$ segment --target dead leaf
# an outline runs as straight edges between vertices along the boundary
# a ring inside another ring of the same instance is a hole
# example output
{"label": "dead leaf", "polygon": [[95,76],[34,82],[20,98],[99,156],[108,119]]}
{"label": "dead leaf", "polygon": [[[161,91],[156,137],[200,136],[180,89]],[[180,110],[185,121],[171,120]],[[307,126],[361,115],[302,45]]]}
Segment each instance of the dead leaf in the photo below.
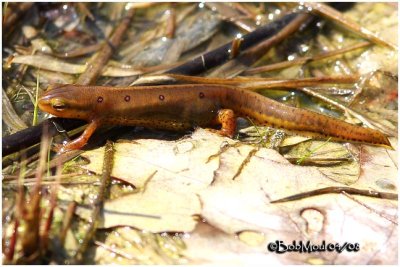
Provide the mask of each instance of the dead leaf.
{"label": "dead leaf", "polygon": [[[154,232],[171,231],[191,231],[193,236],[184,242],[188,245],[188,257],[195,262],[203,263],[207,262],[228,263],[233,259],[242,262],[251,262],[250,258],[279,263],[291,263],[318,262],[326,264],[348,264],[387,263],[397,261],[397,253],[380,253],[384,247],[393,248],[397,247],[397,201],[342,194],[327,194],[279,204],[271,204],[270,201],[307,191],[333,186],[344,186],[346,180],[336,180],[325,174],[316,167],[293,165],[275,150],[255,147],[224,138],[199,128],[190,136],[177,141],[169,141],[142,139],[131,143],[117,143],[115,147],[115,161],[112,176],[131,183],[140,188],[141,192],[105,202],[104,227],[127,225]],[[390,192],[396,192],[397,182],[395,178],[397,168],[393,161],[393,156],[384,149],[378,147],[362,146],[360,165],[361,174],[350,186],[362,189]],[[267,243],[281,240],[288,245],[294,240],[319,244],[323,241],[342,244],[346,242],[359,243],[361,248],[359,253],[347,252],[341,253],[321,252],[316,255],[292,253],[281,255],[268,252]],[[202,223],[194,219],[193,215],[200,215],[208,223],[226,234],[211,235],[206,238],[197,232]],[[101,148],[84,154],[91,162],[86,168],[94,172],[99,172],[103,156]],[[265,242],[254,242],[250,245],[233,237],[242,233],[258,233],[265,237]],[[197,250],[201,244],[208,244],[201,255],[190,249],[192,244]],[[139,215],[162,216],[157,219]],[[336,149],[343,145],[333,144]],[[332,151],[332,147],[326,147],[327,151]],[[337,151],[345,155],[344,150]],[[223,245],[218,245],[222,238]],[[195,235],[197,241],[192,241]]]}

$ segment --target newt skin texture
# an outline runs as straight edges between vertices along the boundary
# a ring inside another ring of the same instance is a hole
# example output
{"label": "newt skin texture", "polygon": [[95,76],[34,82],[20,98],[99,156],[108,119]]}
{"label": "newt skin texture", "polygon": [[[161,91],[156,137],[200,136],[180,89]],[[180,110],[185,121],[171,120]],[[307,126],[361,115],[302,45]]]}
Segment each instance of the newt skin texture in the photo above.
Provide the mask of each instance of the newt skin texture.
{"label": "newt skin texture", "polygon": [[187,130],[197,126],[203,127],[221,124],[220,134],[231,137],[235,134],[236,126],[236,116],[249,118],[258,125],[265,125],[303,133],[307,136],[311,136],[324,139],[330,137],[334,140],[366,143],[391,147],[389,140],[385,135],[376,130],[358,126],[327,116],[303,109],[288,106],[248,90],[229,86],[206,84],[186,84],[180,85],[145,86],[133,87],[82,86],[78,85],[54,85],[39,99],[39,108],[44,111],[59,117],[80,119],[88,121],[89,125],[80,137],[68,143],[63,147],[62,151],[78,149],[85,145],[92,133],[101,125],[130,125],[181,131]]}

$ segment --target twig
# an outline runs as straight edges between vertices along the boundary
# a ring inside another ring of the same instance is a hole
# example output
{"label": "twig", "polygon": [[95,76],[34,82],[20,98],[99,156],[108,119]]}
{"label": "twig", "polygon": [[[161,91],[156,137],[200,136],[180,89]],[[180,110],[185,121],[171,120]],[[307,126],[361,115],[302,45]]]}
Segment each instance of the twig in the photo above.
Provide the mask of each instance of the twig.
{"label": "twig", "polygon": [[113,34],[108,43],[104,44],[102,49],[91,58],[87,64],[87,67],[85,72],[81,74],[77,80],[76,84],[86,85],[93,84],[93,83],[101,73],[101,72],[111,56],[115,48],[118,47],[125,33],[134,14],[134,10],[135,9],[131,8],[127,10],[127,14],[122,21],[115,30]]}
{"label": "twig", "polygon": [[97,228],[98,223],[100,218],[99,218],[103,213],[101,212],[103,208],[105,198],[108,198],[109,192],[109,186],[111,178],[111,173],[113,165],[113,159],[114,151],[113,142],[107,141],[105,146],[104,159],[102,171],[101,184],[99,188],[99,193],[95,203],[89,226],[85,237],[81,245],[78,250],[74,259],[77,262],[82,262],[84,254],[86,251],[90,241],[91,241]]}
{"label": "twig", "polygon": [[268,38],[254,46],[246,50],[242,53],[236,58],[228,62],[224,65],[210,73],[209,76],[214,77],[232,77],[236,76],[245,70],[252,65],[257,61],[264,55],[274,46],[279,43],[298,30],[303,24],[308,25],[312,20],[313,16],[309,14],[298,14],[295,18],[284,26],[280,28],[277,32]]}
{"label": "twig", "polygon": [[10,154],[18,151],[21,149],[29,147],[36,144],[40,141],[43,131],[43,127],[48,127],[50,136],[54,136],[59,133],[57,127],[53,124],[56,123],[60,125],[67,131],[83,125],[87,123],[81,120],[69,119],[56,118],[52,118],[43,121],[43,122],[35,126],[30,127],[9,136],[5,136],[2,140],[2,147],[3,157]]}
{"label": "twig", "polygon": [[[232,41],[226,44],[191,60],[179,66],[167,71],[166,73],[174,74],[195,75],[203,72],[222,64],[228,60],[229,60],[230,54],[228,51],[232,45]],[[264,40],[273,36],[289,23],[302,14],[297,14],[291,13],[267,25],[261,27],[250,33],[243,36],[243,41],[241,44],[240,51],[243,51],[252,46]]]}

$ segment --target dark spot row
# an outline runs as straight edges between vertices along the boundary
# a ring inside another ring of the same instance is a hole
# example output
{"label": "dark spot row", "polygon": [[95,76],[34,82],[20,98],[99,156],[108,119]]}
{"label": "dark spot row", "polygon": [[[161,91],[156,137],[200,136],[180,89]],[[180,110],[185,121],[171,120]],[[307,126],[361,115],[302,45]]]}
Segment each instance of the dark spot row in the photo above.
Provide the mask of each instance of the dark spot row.
{"label": "dark spot row", "polygon": [[[102,103],[104,100],[105,99],[101,96],[98,96],[97,101],[98,103]],[[128,95],[127,94],[124,98],[125,101],[128,102],[130,101],[131,97]],[[159,99],[160,101],[164,101],[165,100],[165,96],[163,95],[159,95]],[[205,97],[205,94],[202,92],[199,93],[199,98],[201,99]]]}

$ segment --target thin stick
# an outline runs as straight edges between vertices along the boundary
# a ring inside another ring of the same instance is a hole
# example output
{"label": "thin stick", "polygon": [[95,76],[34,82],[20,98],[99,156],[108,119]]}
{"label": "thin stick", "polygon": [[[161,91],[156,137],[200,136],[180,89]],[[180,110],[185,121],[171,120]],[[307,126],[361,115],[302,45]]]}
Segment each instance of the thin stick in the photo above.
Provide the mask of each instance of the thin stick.
{"label": "thin stick", "polygon": [[97,228],[99,220],[99,216],[102,215],[102,211],[104,204],[105,198],[108,198],[109,192],[109,186],[111,178],[111,173],[113,165],[113,159],[114,151],[113,142],[107,141],[105,146],[104,159],[103,165],[102,172],[101,184],[99,188],[99,192],[98,196],[94,205],[94,209],[91,218],[89,228],[85,237],[81,245],[78,250],[74,259],[77,262],[82,262],[84,254],[86,251],[90,241],[91,241]]}
{"label": "thin stick", "polygon": [[[190,75],[195,75],[203,72],[222,64],[228,60],[229,60],[230,54],[228,51],[233,44],[230,42],[213,50],[191,60],[166,72],[167,73],[181,74]],[[291,22],[300,16],[301,14],[290,13],[286,15],[279,19],[267,25],[261,27],[243,36],[243,41],[241,45],[240,50],[242,51],[268,38],[270,38]]]}
{"label": "thin stick", "polygon": [[296,32],[303,24],[308,25],[307,21],[310,22],[313,16],[309,14],[298,14],[298,16],[282,28],[269,38],[246,50],[233,60],[230,61],[220,67],[208,75],[214,77],[233,77],[238,75],[247,69],[256,62],[263,56],[273,47],[287,38]]}
{"label": "thin stick", "polygon": [[113,52],[115,48],[119,46],[124,35],[134,14],[134,9],[130,8],[127,12],[127,14],[115,30],[113,34],[108,43],[104,44],[102,49],[91,58],[87,64],[87,67],[85,72],[81,74],[77,80],[76,84],[87,85],[92,84],[102,72],[103,68],[107,63]]}
{"label": "thin stick", "polygon": [[297,194],[287,197],[272,201],[269,203],[280,203],[298,200],[309,197],[321,195],[325,194],[329,194],[336,193],[336,194],[345,192],[351,195],[358,195],[384,199],[393,200],[398,200],[398,194],[386,192],[382,192],[369,190],[364,190],[355,188],[345,187],[325,187],[327,188],[322,188],[310,191]]}

